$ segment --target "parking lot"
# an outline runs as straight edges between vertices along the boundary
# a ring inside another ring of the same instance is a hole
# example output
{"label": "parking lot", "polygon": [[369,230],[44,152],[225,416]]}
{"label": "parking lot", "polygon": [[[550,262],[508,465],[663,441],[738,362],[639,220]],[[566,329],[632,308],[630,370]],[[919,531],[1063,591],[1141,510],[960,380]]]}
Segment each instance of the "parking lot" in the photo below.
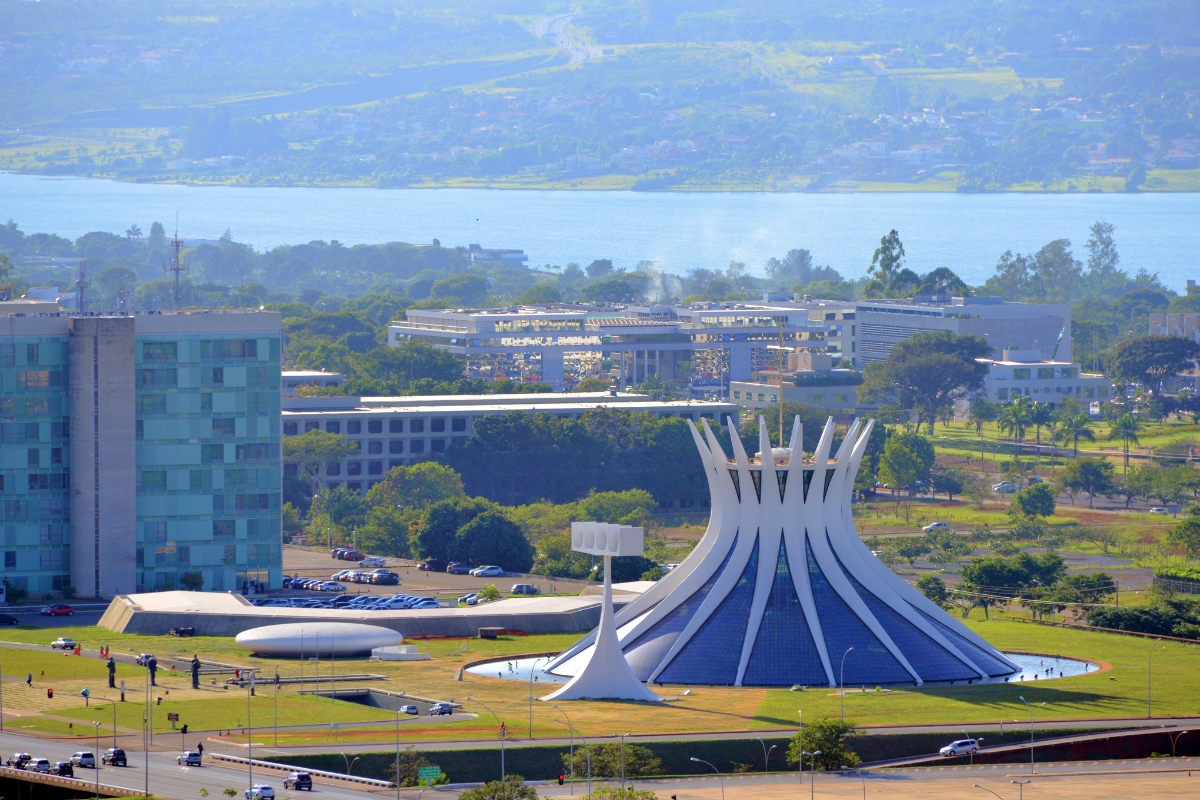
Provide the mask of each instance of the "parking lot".
{"label": "parking lot", "polygon": [[[417,562],[386,558],[386,568],[400,575],[400,585],[373,585],[339,581],[348,588],[346,594],[364,594],[389,596],[400,593],[428,597],[458,597],[478,590],[489,584],[493,584],[507,597],[513,585],[519,583],[532,584],[543,594],[566,593],[577,593],[590,582],[523,576],[492,578],[478,578],[468,575],[454,575],[443,572],[428,572],[419,570]],[[347,569],[355,569],[355,563],[331,558],[329,550],[305,549],[286,546],[283,551],[283,569],[285,575],[330,580],[335,573]],[[320,596],[318,592],[282,590],[279,596]]]}

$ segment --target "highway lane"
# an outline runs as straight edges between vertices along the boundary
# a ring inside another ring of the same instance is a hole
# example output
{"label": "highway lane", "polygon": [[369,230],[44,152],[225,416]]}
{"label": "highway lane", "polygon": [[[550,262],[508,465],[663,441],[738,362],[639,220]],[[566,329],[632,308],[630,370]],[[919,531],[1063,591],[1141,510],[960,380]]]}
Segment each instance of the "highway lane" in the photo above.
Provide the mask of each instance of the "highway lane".
{"label": "highway lane", "polygon": [[[175,762],[180,750],[151,750],[148,771],[150,792],[159,797],[192,800],[197,797],[200,788],[206,788],[211,795],[219,796],[225,788],[237,789],[240,797],[249,786],[250,775],[247,767],[230,765],[206,758],[202,767],[184,767]],[[6,732],[0,733],[0,750],[6,758],[17,752],[25,752],[54,761],[69,760],[71,754],[80,750],[92,751],[96,742],[48,740]],[[129,765],[125,767],[100,766],[100,784],[130,789],[141,792],[145,789],[147,772],[144,752],[126,748]],[[314,780],[313,795],[331,800],[365,800],[381,792],[385,794],[392,790],[379,789],[372,791],[367,787],[335,780],[318,778]],[[282,781],[287,773],[277,770],[254,768],[253,782],[271,784],[282,797]],[[76,769],[76,778],[90,782],[95,780],[95,772],[90,769]],[[100,735],[100,755],[109,746],[110,742]]]}

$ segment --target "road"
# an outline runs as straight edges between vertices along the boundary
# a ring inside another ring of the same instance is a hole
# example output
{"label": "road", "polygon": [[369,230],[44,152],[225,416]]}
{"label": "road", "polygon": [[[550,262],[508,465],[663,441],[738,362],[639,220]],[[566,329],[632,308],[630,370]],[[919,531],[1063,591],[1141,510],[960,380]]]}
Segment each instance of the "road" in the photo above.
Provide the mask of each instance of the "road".
{"label": "road", "polygon": [[602,57],[602,49],[586,45],[573,37],[569,30],[570,22],[574,13],[540,18],[530,29],[532,34],[539,39],[553,37],[557,46],[567,52],[570,56],[570,64],[579,63]]}

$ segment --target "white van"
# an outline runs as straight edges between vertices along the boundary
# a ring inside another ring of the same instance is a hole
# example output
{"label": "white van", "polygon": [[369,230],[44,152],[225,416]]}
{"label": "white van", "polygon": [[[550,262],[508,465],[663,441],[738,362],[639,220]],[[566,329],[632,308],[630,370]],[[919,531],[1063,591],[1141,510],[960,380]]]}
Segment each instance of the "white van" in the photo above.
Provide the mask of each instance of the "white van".
{"label": "white van", "polygon": [[378,557],[368,557],[359,562],[359,567],[370,567],[377,568],[386,566],[386,562],[385,559]]}

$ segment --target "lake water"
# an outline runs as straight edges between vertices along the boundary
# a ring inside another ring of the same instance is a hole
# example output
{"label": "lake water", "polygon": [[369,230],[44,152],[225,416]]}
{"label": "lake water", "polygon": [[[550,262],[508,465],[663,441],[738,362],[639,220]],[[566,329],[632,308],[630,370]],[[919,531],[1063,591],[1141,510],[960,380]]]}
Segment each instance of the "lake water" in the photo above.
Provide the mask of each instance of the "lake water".
{"label": "lake water", "polygon": [[657,260],[666,271],[681,273],[696,267],[722,268],[732,260],[744,261],[756,274],[767,259],[797,247],[810,249],[817,264],[833,266],[849,278],[863,275],[880,238],[893,227],[899,230],[911,268],[920,272],[947,265],[973,285],[985,281],[1004,250],[1029,252],[1056,238],[1069,238],[1082,261],[1089,226],[1098,219],[1114,224],[1124,269],[1157,272],[1165,284],[1181,292],[1187,278],[1200,277],[1193,258],[1200,249],[1200,194],[960,194],[926,193],[783,194],[771,193],[666,193],[461,189],[437,190],[286,187],[206,187],[126,183],[92,179],[52,178],[0,173],[0,221],[14,218],[25,232],[52,232],[73,238],[92,230],[122,232],[135,222],[146,232],[155,219],[172,229],[177,213],[183,237],[216,239],[228,228],[236,239],[262,249],[281,244],[336,239],[345,244],[440,240],[446,246],[473,244],[526,250],[532,265],[582,263],[604,256],[629,269],[642,259]]}
{"label": "lake water", "polygon": [[[1020,671],[1009,676],[985,679],[976,683],[1021,683],[1029,681],[1041,681],[1087,674],[1098,671],[1099,667],[1094,663],[1060,656],[1037,655],[1018,653],[1005,653],[1009,658],[1021,667]],[[537,657],[484,663],[467,668],[467,672],[484,677],[496,677],[504,679],[550,683],[568,683],[571,677],[543,671],[554,657]]]}

